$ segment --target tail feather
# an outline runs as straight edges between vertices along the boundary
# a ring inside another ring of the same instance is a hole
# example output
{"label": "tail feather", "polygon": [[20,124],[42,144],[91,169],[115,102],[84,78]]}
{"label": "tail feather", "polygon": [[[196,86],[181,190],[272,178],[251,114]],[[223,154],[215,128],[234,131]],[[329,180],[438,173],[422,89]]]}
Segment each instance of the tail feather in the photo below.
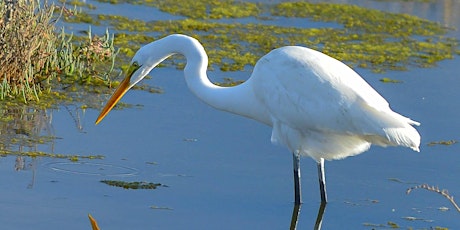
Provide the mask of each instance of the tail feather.
{"label": "tail feather", "polygon": [[415,151],[419,152],[420,138],[420,136],[416,129],[409,125],[406,126],[408,127],[402,128],[388,128],[384,129],[386,136],[390,143],[394,145],[398,145],[408,147],[414,150]]}
{"label": "tail feather", "polygon": [[397,113],[388,108],[386,111],[378,110],[369,106],[366,106],[368,122],[367,124],[372,128],[368,129],[369,134],[368,139],[371,143],[383,146],[402,146],[411,148],[415,151],[419,152],[420,141],[421,137],[417,130],[412,126],[419,126],[420,123]]}

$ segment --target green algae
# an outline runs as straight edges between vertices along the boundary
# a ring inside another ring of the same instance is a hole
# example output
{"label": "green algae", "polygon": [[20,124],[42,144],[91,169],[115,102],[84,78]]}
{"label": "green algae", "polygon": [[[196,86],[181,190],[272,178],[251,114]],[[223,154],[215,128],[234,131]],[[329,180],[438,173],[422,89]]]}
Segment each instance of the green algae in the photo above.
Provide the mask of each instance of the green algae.
{"label": "green algae", "polygon": [[385,78],[387,77],[380,79],[381,82],[386,83],[402,83],[402,81],[389,78]]}
{"label": "green algae", "polygon": [[[190,35],[201,41],[208,52],[211,68],[218,68],[223,71],[241,71],[247,66],[253,66],[260,57],[274,48],[286,45],[300,45],[319,50],[352,66],[371,69],[376,72],[384,72],[388,70],[405,70],[409,67],[431,67],[441,60],[450,59],[459,54],[458,40],[444,36],[450,29],[437,23],[406,14],[395,14],[351,5],[323,3],[290,2],[275,4],[240,3],[235,1],[187,1],[187,7],[181,7],[186,3],[182,1],[110,1],[111,4],[126,3],[150,6],[171,14],[186,17],[179,20],[151,21],[134,20],[118,15],[93,15],[96,24],[108,26],[119,32],[115,35],[115,45],[120,47],[121,59],[128,61],[140,46],[172,33],[181,33]],[[226,22],[214,19],[237,18],[246,17],[275,19],[280,17],[295,18],[304,18],[307,27],[311,20],[336,23],[336,25],[317,28],[292,27],[255,23],[241,23],[237,21]],[[213,9],[227,9],[241,14],[213,13]],[[182,69],[185,61],[168,61],[165,65],[175,65]]]}
{"label": "green algae", "polygon": [[416,35],[428,36],[445,33],[447,29],[439,24],[431,21],[422,19],[412,15],[391,13],[373,9],[369,9],[353,5],[325,3],[289,2],[276,4],[271,10],[272,14],[278,16],[290,17],[311,18],[316,21],[335,22],[342,24],[346,28],[367,33],[390,34],[395,37],[402,37]]}
{"label": "green algae", "polygon": [[432,141],[427,144],[429,146],[442,145],[449,146],[455,144],[459,143],[458,142],[457,140],[443,140],[439,141]]}
{"label": "green algae", "polygon": [[159,183],[143,182],[137,182],[139,181],[131,182],[122,181],[112,180],[101,180],[100,182],[111,186],[118,187],[126,189],[155,189],[159,187],[164,187],[166,186]]}
{"label": "green algae", "polygon": [[0,149],[0,155],[3,156],[25,156],[33,158],[41,157],[50,158],[67,159],[74,162],[78,161],[82,159],[102,159],[105,157],[101,155],[87,155],[67,154],[60,154],[50,153],[39,151],[14,151],[10,150]]}
{"label": "green algae", "polygon": [[215,82],[214,84],[218,85],[219,86],[226,87],[230,87],[238,85],[244,82],[245,81],[240,80],[236,80],[236,82],[234,79],[230,78],[223,78],[223,82]]}
{"label": "green algae", "polygon": [[214,0],[185,1],[167,0],[150,0],[146,1],[138,0],[97,0],[100,2],[115,4],[127,3],[135,5],[144,5],[157,8],[162,11],[175,15],[181,15],[189,18],[200,19],[210,19],[233,18],[240,18],[244,17],[257,16],[261,11],[258,4],[254,3],[229,0],[222,0],[218,1]]}

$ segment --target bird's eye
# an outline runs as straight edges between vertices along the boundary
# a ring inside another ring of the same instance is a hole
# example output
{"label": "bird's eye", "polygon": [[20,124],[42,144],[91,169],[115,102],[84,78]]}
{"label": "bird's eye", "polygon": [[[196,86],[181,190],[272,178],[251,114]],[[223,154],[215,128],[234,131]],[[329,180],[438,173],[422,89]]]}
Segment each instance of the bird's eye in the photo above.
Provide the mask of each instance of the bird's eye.
{"label": "bird's eye", "polygon": [[127,76],[129,76],[134,75],[132,74],[140,68],[140,67],[139,63],[137,61],[133,61],[135,62],[132,62],[127,71]]}

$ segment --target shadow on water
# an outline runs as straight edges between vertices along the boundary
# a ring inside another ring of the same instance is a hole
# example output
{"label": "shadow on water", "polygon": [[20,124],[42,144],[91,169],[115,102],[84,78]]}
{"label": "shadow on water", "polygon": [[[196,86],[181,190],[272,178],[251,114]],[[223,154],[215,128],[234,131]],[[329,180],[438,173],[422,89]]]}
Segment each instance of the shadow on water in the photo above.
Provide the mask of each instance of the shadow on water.
{"label": "shadow on water", "polygon": [[[324,215],[327,203],[322,201],[319,207],[317,216],[313,230],[320,230],[322,225]],[[301,204],[299,205],[294,205],[292,213],[290,228],[290,230],[295,230],[297,229],[298,219],[300,212],[301,208]]]}

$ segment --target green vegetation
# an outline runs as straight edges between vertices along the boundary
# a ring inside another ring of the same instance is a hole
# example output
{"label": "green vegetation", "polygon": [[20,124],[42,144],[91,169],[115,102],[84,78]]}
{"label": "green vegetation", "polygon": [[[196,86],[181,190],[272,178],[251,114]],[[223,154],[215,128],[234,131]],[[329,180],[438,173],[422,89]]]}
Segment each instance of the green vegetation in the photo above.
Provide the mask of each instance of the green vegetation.
{"label": "green vegetation", "polygon": [[[11,95],[22,95],[25,101],[27,97],[33,97],[38,98],[38,94],[40,89],[34,76],[35,73],[40,72],[42,68],[47,68],[49,64],[46,59],[51,50],[55,40],[54,27],[49,25],[53,17],[53,8],[41,8],[39,2],[33,1],[18,1],[16,6],[12,3],[6,4],[5,1],[0,1],[0,15],[3,15],[0,19],[0,48],[2,51],[0,54],[0,98],[3,99]],[[33,15],[34,9],[38,9],[39,13]]]}
{"label": "green vegetation", "polygon": [[63,158],[75,161],[82,159],[102,159],[100,155],[91,156],[71,155],[38,151],[39,146],[52,145],[58,137],[53,136],[50,116],[47,110],[56,106],[69,104],[81,101],[80,109],[83,110],[88,107],[96,107],[101,99],[98,93],[103,92],[108,92],[107,86],[118,83],[111,81],[116,54],[113,44],[113,38],[108,32],[102,36],[93,36],[90,31],[84,36],[75,36],[65,33],[64,29],[57,29],[55,24],[62,15],[76,15],[76,10],[71,10],[35,0],[20,0],[11,2],[0,1],[0,67],[0,134],[0,156],[17,156]]}
{"label": "green vegetation", "polygon": [[33,101],[38,101],[42,94],[47,94],[53,91],[61,93],[63,88],[73,89],[69,85],[75,84],[86,85],[101,85],[106,86],[110,83],[109,76],[112,72],[116,53],[113,46],[113,39],[108,33],[103,37],[92,36],[90,31],[86,37],[75,37],[65,33],[63,29],[58,33],[55,24],[61,14],[76,14],[69,10],[57,10],[55,6],[33,0],[21,0],[10,3],[0,2],[0,41],[0,67],[0,100],[14,100],[18,98],[24,102]]}
{"label": "green vegetation", "polygon": [[[163,1],[99,0],[111,4],[126,3],[150,6],[171,14],[186,17],[179,20],[155,21],[149,22],[131,19],[117,15],[93,15],[87,12],[85,18],[91,18],[91,23],[110,27],[117,32],[114,45],[121,47],[121,59],[128,60],[140,46],[172,33],[183,33],[193,36],[201,41],[205,47],[210,58],[210,66],[226,71],[241,71],[248,65],[253,66],[259,58],[272,49],[285,45],[301,45],[316,49],[354,66],[371,69],[377,72],[383,72],[387,70],[406,70],[409,66],[422,67],[429,67],[441,60],[452,58],[459,53],[458,40],[443,36],[450,30],[437,23],[406,14],[396,14],[344,4],[316,4],[304,2],[290,2],[275,4],[242,3],[230,0],[216,1],[207,0],[193,1]],[[303,26],[288,27],[271,23],[278,18],[301,18],[306,21]],[[264,21],[264,23],[241,23],[237,18],[253,17]],[[312,21],[330,22],[330,25],[319,28],[307,28]],[[171,61],[165,65],[175,65],[181,69],[184,65],[183,61]],[[233,13],[224,13],[218,9],[225,9]],[[189,7],[182,7],[185,3]],[[234,20],[221,20],[230,18]]]}
{"label": "green vegetation", "polygon": [[82,159],[102,159],[105,157],[101,155],[84,155],[64,154],[57,154],[49,153],[38,151],[24,151],[26,152],[18,151],[4,150],[0,150],[0,155],[3,156],[25,156],[34,158],[37,157],[45,157],[52,158],[67,159],[74,162],[78,161]]}
{"label": "green vegetation", "polygon": [[432,141],[428,143],[428,146],[442,145],[446,145],[447,146],[452,145],[458,143],[458,141],[456,140],[446,140],[448,141],[443,140],[441,141]]}
{"label": "green vegetation", "polygon": [[250,3],[231,0],[206,0],[192,1],[194,2],[183,0],[150,0],[146,1],[140,0],[99,0],[99,2],[103,2],[113,4],[127,3],[137,5],[145,5],[157,8],[165,12],[175,15],[181,15],[189,18],[200,19],[210,19],[233,18],[238,18],[256,16],[261,12],[258,5],[254,3]]}
{"label": "green vegetation", "polygon": [[399,80],[391,79],[386,77],[379,80],[382,82],[385,83],[401,83],[403,82]]}
{"label": "green vegetation", "polygon": [[215,84],[221,86],[226,87],[230,87],[238,85],[242,83],[244,81],[240,80],[236,81],[234,79],[230,78],[223,78],[223,82],[215,82]]}
{"label": "green vegetation", "polygon": [[145,182],[128,182],[124,181],[106,180],[101,180],[100,182],[104,183],[111,186],[120,187],[126,189],[155,189],[160,186],[164,187],[166,186],[159,183]]}

